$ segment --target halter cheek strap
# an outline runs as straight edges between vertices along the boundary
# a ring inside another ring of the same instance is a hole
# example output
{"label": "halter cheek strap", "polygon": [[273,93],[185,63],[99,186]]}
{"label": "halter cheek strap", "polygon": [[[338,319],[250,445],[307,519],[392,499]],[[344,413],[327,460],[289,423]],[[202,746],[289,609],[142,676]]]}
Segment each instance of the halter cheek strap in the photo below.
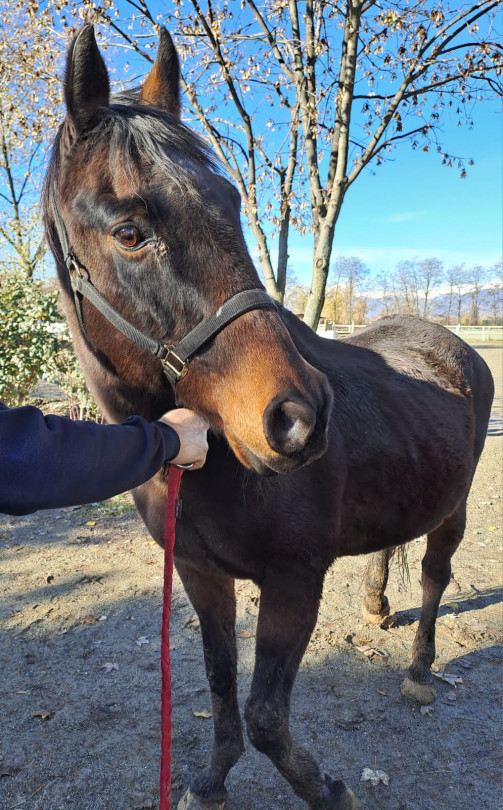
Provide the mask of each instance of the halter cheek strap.
{"label": "halter cheek strap", "polygon": [[160,343],[143,333],[126,320],[106,299],[90,281],[88,271],[83,267],[70,250],[67,232],[60,214],[53,200],[52,208],[55,227],[63,253],[64,260],[69,273],[80,328],[85,336],[81,303],[84,296],[105,316],[109,322],[129,339],[152,354],[161,361],[164,373],[174,388],[177,382],[186,375],[190,359],[206,344],[231,322],[247,312],[261,308],[277,309],[275,302],[262,290],[255,289],[239,292],[223,303],[216,312],[196,325],[177,345]]}

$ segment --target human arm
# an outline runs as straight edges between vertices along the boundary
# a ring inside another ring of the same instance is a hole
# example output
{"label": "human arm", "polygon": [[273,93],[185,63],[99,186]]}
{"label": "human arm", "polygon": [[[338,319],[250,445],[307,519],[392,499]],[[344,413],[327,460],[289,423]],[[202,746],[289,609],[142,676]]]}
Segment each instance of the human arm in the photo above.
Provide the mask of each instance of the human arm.
{"label": "human arm", "polygon": [[[175,428],[164,422],[148,422],[140,417],[131,417],[120,425],[101,425],[91,422],[76,422],[59,416],[45,416],[37,409],[31,406],[9,409],[0,404],[0,512],[17,515],[26,514],[45,508],[54,508],[103,500],[142,484],[154,475],[164,462],[186,457]],[[200,447],[196,459],[189,458],[201,467],[205,456]],[[190,432],[187,419],[183,429],[182,445]]]}

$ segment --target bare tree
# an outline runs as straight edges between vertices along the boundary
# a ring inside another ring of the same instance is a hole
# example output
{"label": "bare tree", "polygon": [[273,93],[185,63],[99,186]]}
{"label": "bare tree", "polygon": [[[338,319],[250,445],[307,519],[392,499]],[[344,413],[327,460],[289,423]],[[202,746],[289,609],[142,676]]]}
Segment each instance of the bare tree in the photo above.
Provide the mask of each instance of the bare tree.
{"label": "bare tree", "polygon": [[495,324],[503,323],[503,262],[499,262],[491,269],[490,276],[494,279],[487,288],[487,294],[491,317]]}
{"label": "bare tree", "polygon": [[395,271],[392,276],[392,285],[394,302],[394,306],[397,312],[410,314],[419,315],[419,283],[417,269],[417,262],[414,260],[405,260],[397,263]]}
{"label": "bare tree", "polygon": [[[101,23],[107,38],[152,62],[159,24],[166,24],[174,35],[182,58],[183,82],[189,115],[196,121],[241,192],[247,218],[257,244],[259,258],[268,291],[281,300],[285,294],[291,228],[313,235],[312,275],[305,320],[314,327],[322,309],[336,225],[345,196],[364,169],[386,161],[394,147],[407,142],[413,148],[436,149],[445,165],[458,165],[462,175],[466,166],[441,143],[439,125],[444,108],[451,107],[461,121],[471,121],[474,102],[498,92],[502,50],[492,27],[500,0],[485,0],[448,6],[446,2],[393,3],[384,8],[374,0],[346,0],[339,5],[325,0],[274,0],[231,2],[225,0],[174,0],[167,12],[154,0],[63,3],[52,0],[64,17],[87,18]],[[272,251],[272,238],[277,238],[278,251]],[[123,16],[128,6],[133,14],[129,20]]]}
{"label": "bare tree", "polygon": [[309,292],[309,288],[300,283],[297,277],[293,271],[289,271],[287,278],[284,300],[284,304],[292,311],[296,314],[304,314],[306,302]]}
{"label": "bare tree", "polygon": [[443,266],[441,261],[435,258],[423,259],[418,263],[416,277],[417,275],[418,284],[422,301],[420,312],[422,318],[427,319],[431,317],[432,313],[432,291],[443,281]]}
{"label": "bare tree", "polygon": [[356,324],[361,325],[365,324],[366,319],[369,307],[367,298],[363,297],[358,297],[355,301],[353,317],[353,322]]}
{"label": "bare tree", "polygon": [[334,263],[332,271],[332,276],[336,281],[335,286],[336,294],[340,294],[342,300],[343,312],[339,312],[338,317],[349,323],[353,322],[355,318],[355,303],[358,296],[362,291],[362,284],[369,274],[369,270],[359,257],[339,257]]}
{"label": "bare tree", "polygon": [[462,314],[464,294],[466,287],[466,273],[465,264],[448,267],[446,274],[446,279],[449,286],[449,291],[447,299],[446,316],[447,324],[449,325],[454,314],[456,315],[456,322],[460,325]]}
{"label": "bare tree", "polygon": [[0,245],[3,257],[3,263],[30,279],[41,264],[45,251],[45,246],[38,211],[38,198],[44,155],[48,134],[55,131],[59,115],[60,90],[55,76],[58,65],[57,54],[61,49],[55,45],[56,37],[52,28],[52,14],[46,10],[40,10],[37,3],[13,0],[0,9]]}
{"label": "bare tree", "polygon": [[374,287],[376,291],[380,293],[381,299],[382,313],[386,315],[392,314],[395,310],[393,305],[394,299],[392,287],[390,284],[390,280],[387,273],[384,272],[379,274],[376,278]]}
{"label": "bare tree", "polygon": [[480,313],[481,294],[484,284],[487,280],[487,269],[480,265],[476,265],[470,268],[468,275],[470,305],[469,316],[469,325],[479,325]]}

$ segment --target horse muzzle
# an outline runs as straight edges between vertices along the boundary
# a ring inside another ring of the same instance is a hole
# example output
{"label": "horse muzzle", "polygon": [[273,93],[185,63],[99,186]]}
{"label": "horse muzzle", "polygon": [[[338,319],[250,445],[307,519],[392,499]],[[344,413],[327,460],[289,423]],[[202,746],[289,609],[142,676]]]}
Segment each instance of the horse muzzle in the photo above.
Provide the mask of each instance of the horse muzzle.
{"label": "horse muzzle", "polygon": [[327,450],[327,429],[332,400],[331,390],[324,379],[316,402],[312,403],[294,393],[277,397],[269,403],[264,413],[263,420],[264,434],[268,443],[277,456],[271,460],[271,467],[276,472],[283,472],[303,466],[319,458]]}
{"label": "horse muzzle", "polygon": [[319,378],[320,385],[316,395],[308,398],[303,397],[297,392],[282,393],[269,402],[263,414],[263,434],[267,444],[261,449],[240,437],[232,430],[225,430],[228,440],[237,458],[247,467],[262,475],[281,474],[291,472],[315,461],[325,453],[328,445],[328,421],[332,404],[332,392],[324,376],[315,371]]}

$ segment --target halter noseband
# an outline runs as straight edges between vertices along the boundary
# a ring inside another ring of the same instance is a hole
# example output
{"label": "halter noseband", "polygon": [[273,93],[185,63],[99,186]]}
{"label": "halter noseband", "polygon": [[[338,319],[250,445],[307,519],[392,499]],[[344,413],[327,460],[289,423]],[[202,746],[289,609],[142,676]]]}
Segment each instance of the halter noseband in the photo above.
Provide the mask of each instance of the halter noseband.
{"label": "halter noseband", "polygon": [[277,309],[275,302],[264,291],[255,289],[240,292],[225,301],[216,312],[196,325],[177,345],[160,343],[146,335],[131,324],[112,306],[90,281],[88,271],[76,258],[70,248],[66,228],[53,199],[52,206],[55,227],[68,271],[80,328],[85,336],[82,312],[82,297],[87,298],[105,317],[114,326],[129,339],[152,354],[161,361],[164,373],[174,388],[177,382],[186,375],[190,359],[210,340],[230,323],[242,315],[254,309],[265,308]]}

